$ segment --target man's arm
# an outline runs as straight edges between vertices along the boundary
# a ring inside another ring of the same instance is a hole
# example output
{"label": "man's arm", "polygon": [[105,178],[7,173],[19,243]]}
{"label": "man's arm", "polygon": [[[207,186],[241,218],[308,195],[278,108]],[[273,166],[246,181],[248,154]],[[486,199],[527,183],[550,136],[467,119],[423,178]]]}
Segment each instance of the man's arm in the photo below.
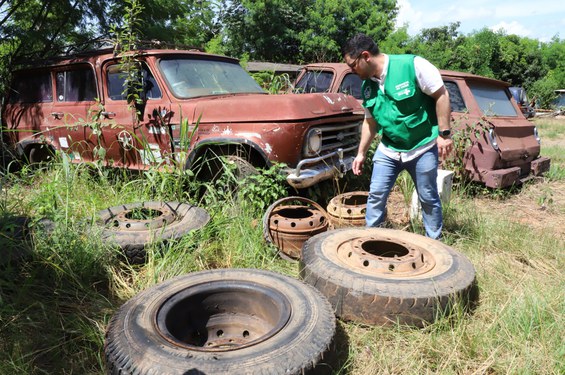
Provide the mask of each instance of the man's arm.
{"label": "man's arm", "polygon": [[375,119],[371,117],[365,117],[364,121],[362,125],[361,137],[357,155],[353,162],[352,167],[353,173],[356,175],[360,175],[362,171],[367,152],[376,134],[376,130],[377,126]]}
{"label": "man's arm", "polygon": [[[444,85],[430,96],[435,100],[436,108],[436,113],[438,121],[439,131],[451,129],[450,125],[451,109],[450,105],[449,94]],[[446,158],[453,150],[453,142],[451,137],[445,137],[439,136],[437,139],[438,151],[440,159]]]}

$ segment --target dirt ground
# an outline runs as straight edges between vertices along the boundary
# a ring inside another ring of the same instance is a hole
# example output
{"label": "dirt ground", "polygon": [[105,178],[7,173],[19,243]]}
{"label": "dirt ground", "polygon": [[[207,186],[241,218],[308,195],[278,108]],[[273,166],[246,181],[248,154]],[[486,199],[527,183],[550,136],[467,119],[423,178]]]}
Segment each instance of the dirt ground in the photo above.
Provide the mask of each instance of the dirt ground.
{"label": "dirt ground", "polygon": [[[521,191],[503,199],[495,199],[487,197],[479,197],[473,199],[477,211],[485,215],[497,215],[502,218],[526,225],[533,228],[545,231],[551,231],[564,240],[565,240],[565,181],[542,182],[541,180],[524,187]],[[400,192],[392,191],[387,204],[388,210],[388,220],[393,227],[400,229],[408,228],[410,222],[409,215],[409,208]]]}
{"label": "dirt ground", "polygon": [[495,212],[499,216],[511,221],[520,223],[542,231],[550,231],[563,240],[565,240],[565,182],[561,181],[556,181],[552,182],[540,182],[524,187],[522,191],[504,200],[496,200],[485,198],[476,198],[475,203],[478,210],[483,213],[488,214]]}

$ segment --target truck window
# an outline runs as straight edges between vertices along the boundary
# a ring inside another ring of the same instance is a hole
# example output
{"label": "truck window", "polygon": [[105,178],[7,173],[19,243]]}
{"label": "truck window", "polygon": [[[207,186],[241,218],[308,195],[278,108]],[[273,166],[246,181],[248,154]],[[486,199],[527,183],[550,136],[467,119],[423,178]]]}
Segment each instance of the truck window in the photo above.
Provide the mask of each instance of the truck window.
{"label": "truck window", "polygon": [[10,92],[9,103],[30,103],[53,102],[53,96],[51,76],[47,70],[42,72],[25,72],[25,74],[17,74],[10,88]]}
{"label": "truck window", "polygon": [[[126,100],[125,85],[126,73],[121,68],[119,64],[116,64],[109,67],[107,71],[107,95],[112,100]],[[144,90],[146,99],[157,99],[162,97],[162,93],[154,77],[147,66],[144,64],[141,72],[143,76],[142,79],[145,85]]]}
{"label": "truck window", "polygon": [[485,84],[483,83],[468,83],[469,86],[477,103],[485,116],[508,116],[513,117],[517,116],[517,113],[508,94],[503,86]]}
{"label": "truck window", "polygon": [[451,81],[444,81],[445,86],[449,94],[450,99],[451,111],[454,112],[466,112],[467,109],[460,91],[456,83]]}
{"label": "truck window", "polygon": [[357,74],[349,73],[344,78],[339,88],[339,92],[354,96],[357,99],[361,100],[361,90],[362,80]]}
{"label": "truck window", "polygon": [[227,94],[247,93],[265,93],[253,78],[237,63],[218,60],[209,60],[193,58],[173,58],[160,60],[160,67],[167,82],[173,94],[178,98],[192,98],[202,96],[207,96]]}
{"label": "truck window", "polygon": [[330,86],[333,79],[334,74],[332,72],[318,71],[307,71],[296,84],[295,89],[296,93],[318,93],[329,92]]}
{"label": "truck window", "polygon": [[94,101],[97,96],[96,89],[96,85],[93,71],[91,67],[84,65],[86,66],[73,67],[72,70],[58,71],[56,74],[56,86],[57,102],[71,102]]}

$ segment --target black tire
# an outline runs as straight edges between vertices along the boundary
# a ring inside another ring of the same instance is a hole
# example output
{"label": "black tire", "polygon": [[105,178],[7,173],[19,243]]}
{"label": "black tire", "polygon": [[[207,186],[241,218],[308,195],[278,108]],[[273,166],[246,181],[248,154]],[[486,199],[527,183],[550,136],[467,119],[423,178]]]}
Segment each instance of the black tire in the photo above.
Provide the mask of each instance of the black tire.
{"label": "black tire", "polygon": [[234,174],[237,179],[243,179],[250,176],[259,174],[258,172],[251,162],[240,156],[232,155],[227,155],[226,159],[228,163],[233,163],[235,166]]}
{"label": "black tire", "polygon": [[[140,264],[144,262],[146,257],[145,246],[156,240],[169,240],[179,238],[191,231],[203,227],[209,220],[209,214],[204,210],[186,203],[172,202],[142,202],[115,206],[99,211],[97,225],[102,228],[102,239],[110,242],[122,248],[127,261],[133,264]],[[147,215],[149,219],[135,218],[134,213],[144,209],[156,216]]]}
{"label": "black tire", "polygon": [[32,146],[30,150],[29,149],[28,160],[29,164],[34,165],[38,165],[44,163],[48,163],[52,161],[54,156],[54,151],[50,146],[43,144],[39,144],[41,145],[36,145]]}
{"label": "black tire", "polygon": [[332,343],[336,328],[334,315],[329,304],[317,290],[296,279],[269,271],[249,269],[223,269],[193,273],[169,280],[144,291],[125,303],[111,319],[106,332],[104,349],[108,373],[114,375],[139,374],[303,374],[326,369],[328,373],[332,369],[322,362]]}
{"label": "black tire", "polygon": [[[249,176],[258,174],[257,169],[250,160],[250,156],[245,151],[237,149],[231,150],[227,149],[225,150],[221,149],[216,152],[213,150],[207,150],[201,158],[196,164],[195,169],[196,177],[201,181],[214,183],[223,177],[227,173],[226,170],[229,169],[233,176],[231,183],[241,180]],[[235,167],[232,169],[229,168],[231,166]],[[235,152],[232,154],[229,152]]]}
{"label": "black tire", "polygon": [[30,225],[30,219],[26,216],[1,216],[0,221],[0,271],[7,265],[15,265],[29,257],[31,255],[30,232],[29,223]]}
{"label": "black tire", "polygon": [[472,307],[478,296],[474,267],[466,257],[441,242],[419,235],[398,230],[377,228],[346,228],[319,234],[311,238],[304,244],[300,266],[300,277],[306,282],[313,285],[327,297],[339,318],[367,324],[382,325],[397,323],[418,326],[422,326],[443,315],[448,315],[456,302],[465,310]]}

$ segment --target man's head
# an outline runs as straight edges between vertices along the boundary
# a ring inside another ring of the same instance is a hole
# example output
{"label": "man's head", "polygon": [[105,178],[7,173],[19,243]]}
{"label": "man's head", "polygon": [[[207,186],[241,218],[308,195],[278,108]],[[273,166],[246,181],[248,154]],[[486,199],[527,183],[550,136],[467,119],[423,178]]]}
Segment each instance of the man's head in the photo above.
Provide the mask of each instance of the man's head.
{"label": "man's head", "polygon": [[352,71],[359,75],[363,79],[370,77],[373,73],[374,68],[371,65],[369,61],[371,57],[379,55],[380,51],[378,45],[373,40],[373,39],[364,34],[359,33],[347,41],[345,45],[342,48],[342,53],[345,61]]}

